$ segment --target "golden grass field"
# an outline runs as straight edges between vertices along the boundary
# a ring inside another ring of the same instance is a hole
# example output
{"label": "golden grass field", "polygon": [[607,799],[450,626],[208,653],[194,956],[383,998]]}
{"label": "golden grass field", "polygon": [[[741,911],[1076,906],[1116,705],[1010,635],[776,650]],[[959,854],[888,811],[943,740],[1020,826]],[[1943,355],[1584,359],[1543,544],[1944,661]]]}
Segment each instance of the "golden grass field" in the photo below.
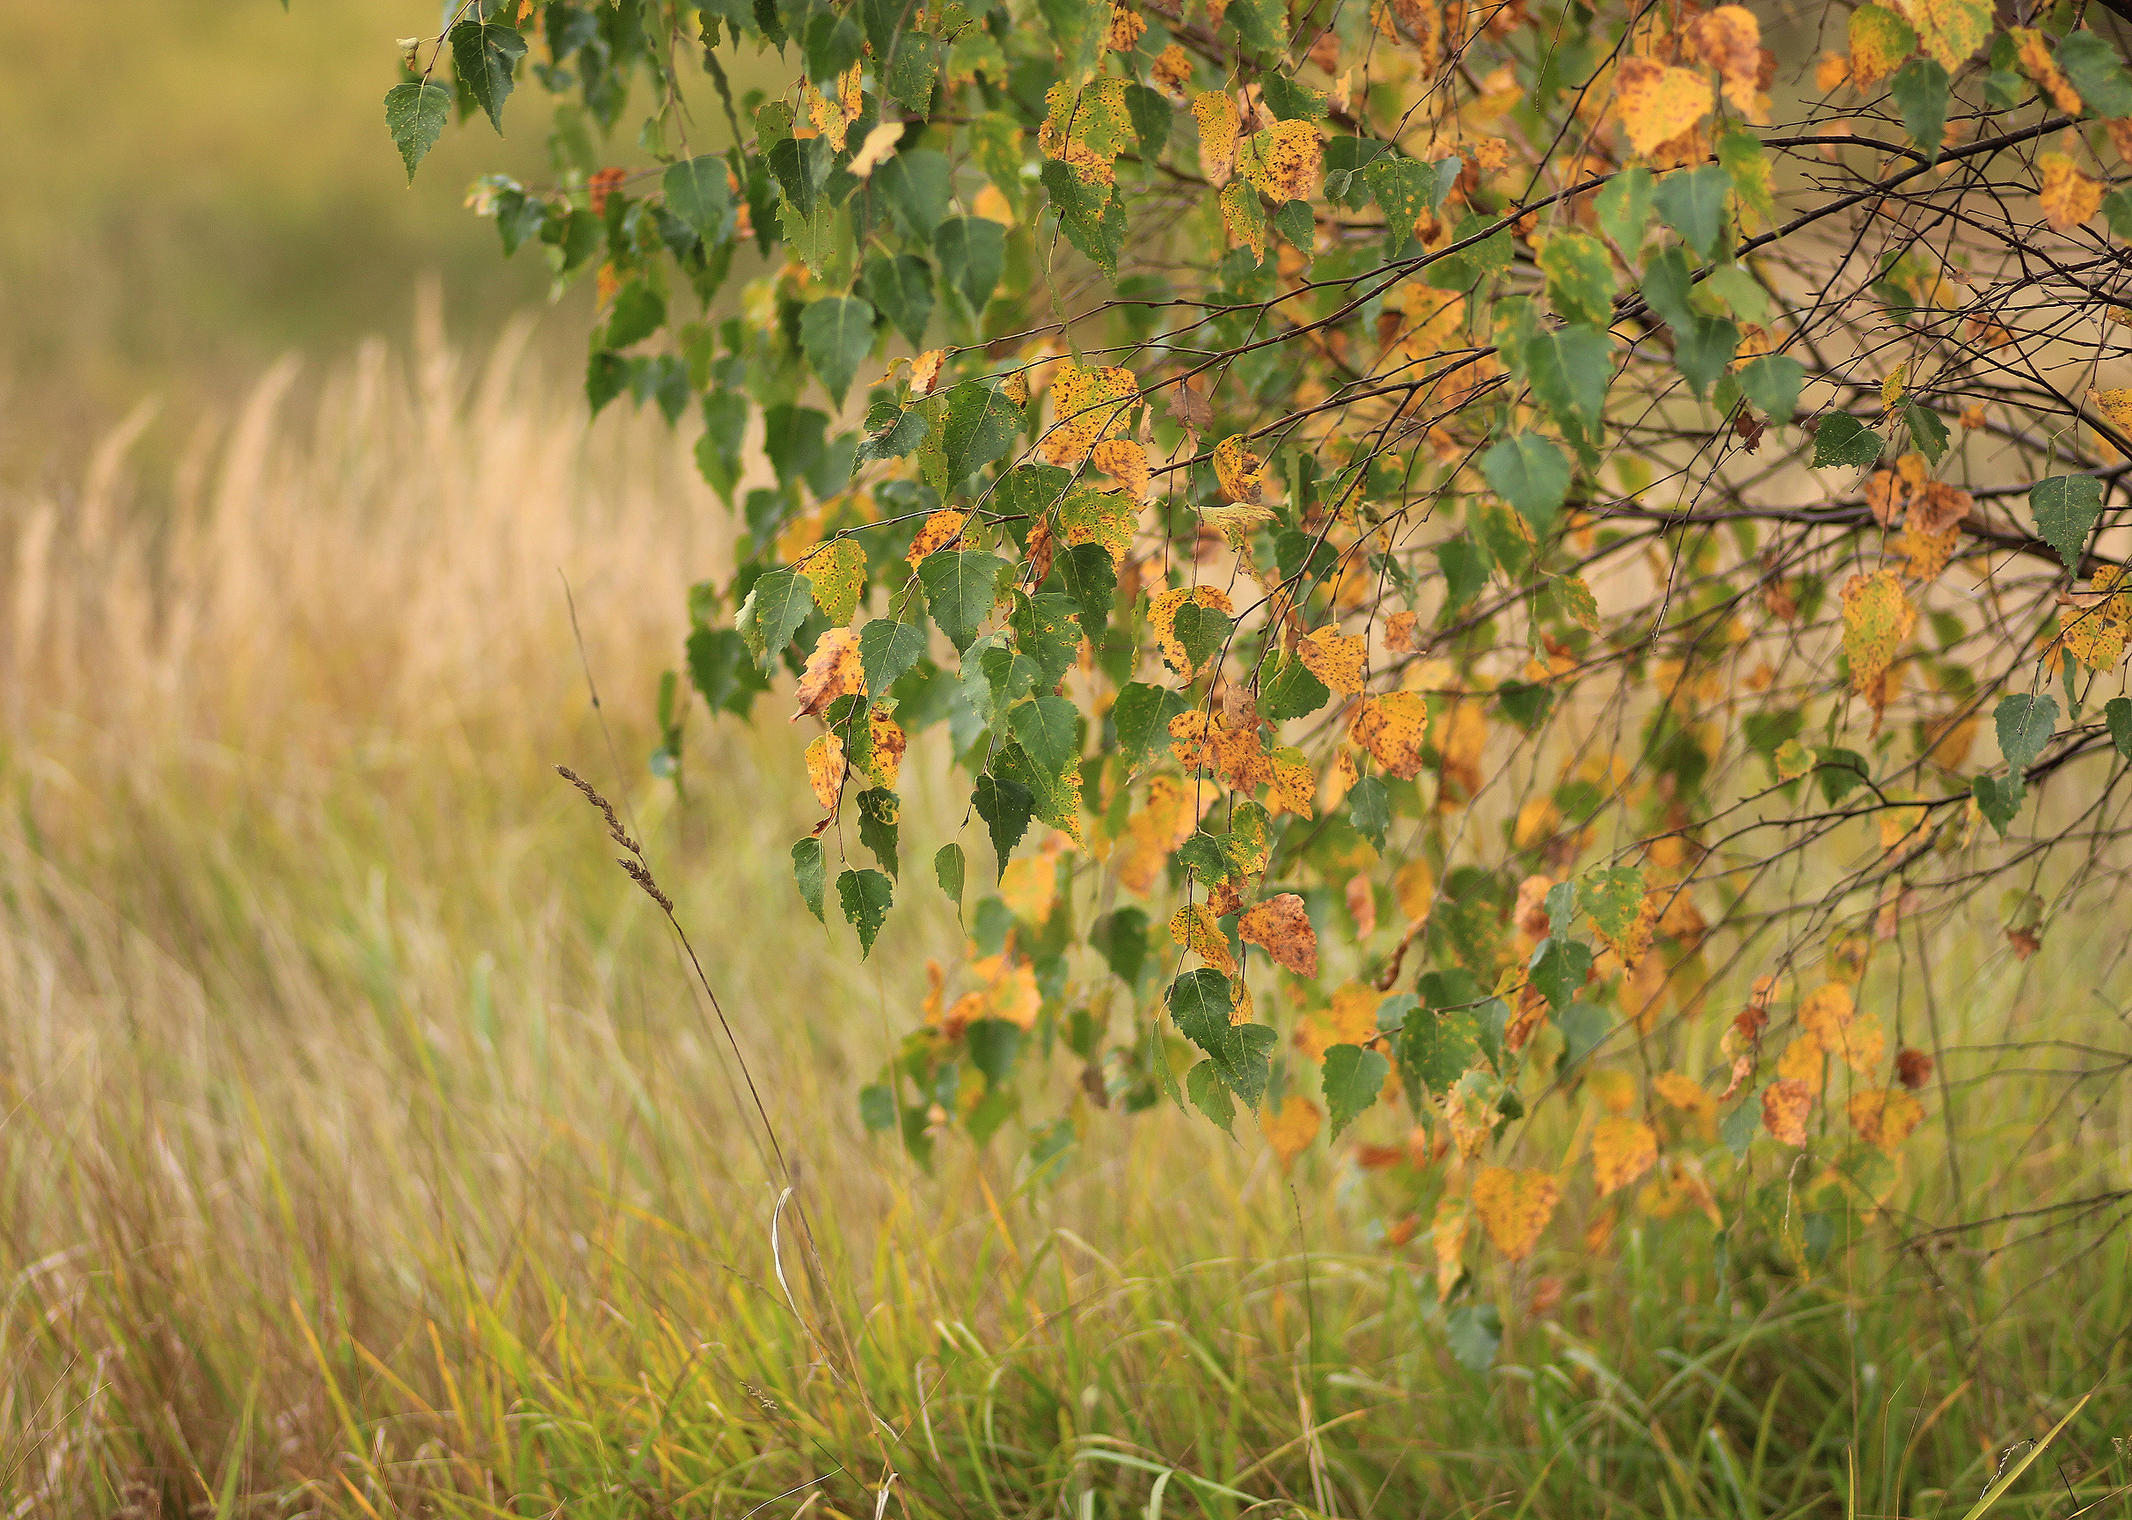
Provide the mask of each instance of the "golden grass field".
{"label": "golden grass field", "polygon": [[[277,366],[165,469],[130,462],[145,412],[113,431],[62,487],[0,500],[0,786],[0,1515],[528,1515],[1958,1515],[2085,1393],[2094,1399],[1998,1502],[1999,1512],[2059,1516],[2123,1505],[2132,1263],[2117,1203],[2042,1236],[2021,1223],[1900,1253],[1905,1225],[2122,1189],[2127,1179],[2125,1084],[1980,1079],[2008,1029],[2124,1045],[2123,1015],[2061,994],[2045,974],[2115,925],[2064,925],[2029,968],[1948,944],[1970,1167],[1956,1203],[1938,1151],[1919,1143],[1883,1214],[1861,1209],[1814,1272],[1750,1238],[1721,1266],[1709,1230],[1625,1224],[1604,1256],[1562,1243],[1482,1284],[1506,1325],[1499,1366],[1477,1375],[1451,1357],[1420,1251],[1387,1248],[1357,1173],[1320,1149],[1287,1178],[1255,1132],[1234,1143],[1184,1114],[1098,1115],[1055,1176],[1032,1178],[1011,1127],[984,1155],[947,1143],[929,1176],[857,1125],[853,1093],[917,1016],[922,961],[957,942],[946,900],[913,889],[871,963],[806,917],[788,880],[786,847],[810,819],[794,728],[691,721],[683,793],[647,774],[653,685],[677,656],[687,583],[720,570],[725,518],[688,466],[688,437],[615,412],[592,429],[515,329],[487,353],[454,351],[431,304],[409,344],[369,343],[345,363]],[[612,793],[640,833],[732,1025],[730,1046],[651,904],[614,866],[599,818],[549,769],[564,761]],[[738,1046],[798,1184],[784,1203],[739,1087]]]}

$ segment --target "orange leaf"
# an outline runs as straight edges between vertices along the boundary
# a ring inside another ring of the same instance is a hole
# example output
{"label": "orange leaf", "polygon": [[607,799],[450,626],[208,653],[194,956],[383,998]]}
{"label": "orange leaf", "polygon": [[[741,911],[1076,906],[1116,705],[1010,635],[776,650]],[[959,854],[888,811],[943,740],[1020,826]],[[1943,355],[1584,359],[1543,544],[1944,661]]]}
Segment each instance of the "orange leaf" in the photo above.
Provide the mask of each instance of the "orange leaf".
{"label": "orange leaf", "polygon": [[1258,903],[1244,913],[1239,920],[1239,935],[1245,942],[1262,946],[1275,962],[1291,972],[1307,977],[1316,976],[1318,968],[1318,941],[1301,897],[1293,892],[1283,893]]}
{"label": "orange leaf", "polygon": [[1290,1093],[1278,1109],[1267,1112],[1261,1120],[1262,1130],[1284,1167],[1290,1165],[1298,1154],[1308,1146],[1318,1133],[1322,1123],[1322,1115],[1316,1106],[1300,1094]]}
{"label": "orange leaf", "polygon": [[1423,768],[1422,746],[1427,726],[1426,702],[1418,692],[1398,691],[1369,698],[1359,709],[1352,725],[1352,735],[1386,772],[1399,780],[1413,779]]}
{"label": "orange leaf", "polygon": [[1606,1196],[1637,1180],[1654,1164],[1657,1158],[1657,1135],[1649,1124],[1633,1117],[1614,1115],[1601,1119],[1594,1128],[1591,1144],[1594,1176],[1601,1195]]}
{"label": "orange leaf", "polygon": [[1764,1128],[1781,1143],[1802,1148],[1807,1142],[1806,1121],[1814,1096],[1806,1082],[1793,1078],[1784,1078],[1773,1083],[1764,1092],[1762,1098]]}
{"label": "orange leaf", "polygon": [[845,772],[844,747],[841,739],[833,734],[824,734],[812,741],[805,752],[804,763],[809,782],[821,806],[826,809],[835,809]]}
{"label": "orange leaf", "polygon": [[1343,695],[1357,695],[1363,690],[1366,642],[1362,635],[1342,636],[1334,625],[1329,624],[1311,632],[1298,642],[1297,654],[1304,667],[1330,690]]}

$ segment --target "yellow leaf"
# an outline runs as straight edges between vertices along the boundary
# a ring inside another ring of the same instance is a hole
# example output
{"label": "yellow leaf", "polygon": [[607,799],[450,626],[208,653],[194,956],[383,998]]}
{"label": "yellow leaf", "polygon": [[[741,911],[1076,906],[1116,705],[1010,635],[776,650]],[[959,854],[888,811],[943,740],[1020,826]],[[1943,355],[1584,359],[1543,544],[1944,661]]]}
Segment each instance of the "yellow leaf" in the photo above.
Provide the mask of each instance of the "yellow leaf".
{"label": "yellow leaf", "polygon": [[1145,447],[1133,440],[1118,438],[1099,442],[1093,448],[1091,458],[1096,468],[1116,481],[1130,501],[1137,504],[1145,500],[1149,493],[1151,481],[1151,467]]}
{"label": "yellow leaf", "polygon": [[1257,528],[1275,519],[1276,515],[1270,508],[1257,505],[1229,505],[1199,508],[1199,515],[1202,522],[1216,531],[1235,549],[1241,552]]}
{"label": "yellow leaf", "polygon": [[1384,996],[1362,982],[1348,982],[1333,991],[1329,1007],[1311,1010],[1298,1021],[1293,1042],[1311,1061],[1319,1061],[1330,1046],[1337,1044],[1363,1045],[1377,1035],[1376,1011]]}
{"label": "yellow leaf", "polygon": [[1161,875],[1167,858],[1196,831],[1200,818],[1213,803],[1216,789],[1201,785],[1189,785],[1174,776],[1161,775],[1148,781],[1145,805],[1129,817],[1127,829],[1129,846],[1118,862],[1120,884],[1136,895],[1145,897]]}
{"label": "yellow leaf", "polygon": [[1911,26],[1892,10],[1876,4],[1866,4],[1853,11],[1848,22],[1849,72],[1852,80],[1862,90],[1870,90],[1895,72],[1916,46],[1917,38]]}
{"label": "yellow leaf", "polygon": [[849,627],[835,627],[824,632],[810,655],[798,685],[797,694],[800,705],[795,717],[816,715],[837,699],[848,694],[865,694],[863,672],[855,633]]}
{"label": "yellow leaf", "polygon": [[2103,196],[2102,186],[2081,170],[2069,156],[2061,153],[2040,154],[2037,161],[2041,176],[2039,201],[2049,225],[2056,230],[2065,231],[2089,221],[2100,209]]}
{"label": "yellow leaf", "polygon": [[1366,641],[1363,636],[1342,636],[1334,625],[1328,624],[1304,636],[1297,644],[1297,654],[1304,667],[1330,690],[1343,695],[1357,695],[1363,690]]}
{"label": "yellow leaf", "polygon": [[1245,447],[1245,440],[1240,434],[1221,441],[1213,451],[1212,462],[1225,500],[1234,503],[1255,504],[1259,502],[1264,482],[1264,462]]}
{"label": "yellow leaf", "polygon": [[907,562],[914,566],[930,555],[958,538],[968,516],[966,512],[945,508],[928,516],[905,556]]}
{"label": "yellow leaf", "polygon": [[1239,118],[1234,101],[1225,91],[1205,91],[1194,97],[1191,110],[1199,129],[1201,170],[1208,184],[1217,189],[1227,185],[1233,176],[1236,162]]}
{"label": "yellow leaf", "polygon": [[1176,103],[1184,103],[1193,74],[1193,65],[1189,56],[1179,44],[1172,42],[1155,58],[1150,75],[1154,88]]}
{"label": "yellow leaf", "polygon": [[1256,191],[1248,181],[1237,180],[1223,188],[1218,197],[1218,203],[1226,230],[1235,240],[1252,251],[1254,259],[1264,259],[1267,239],[1266,219]]}
{"label": "yellow leaf", "polygon": [[1991,0],[1905,0],[1902,9],[1918,34],[1923,50],[1951,73],[1988,41],[1993,31],[1993,8]]}
{"label": "yellow leaf", "polygon": [[1147,30],[1146,22],[1126,4],[1113,4],[1106,42],[1109,51],[1130,52]]}
{"label": "yellow leaf", "polygon": [[1877,714],[1885,703],[1884,679],[1902,641],[1908,637],[1916,621],[1916,609],[1905,594],[1898,574],[1890,568],[1867,574],[1854,574],[1842,588],[1843,646],[1848,659],[1853,690],[1867,698]]}
{"label": "yellow leaf", "polygon": [[1324,173],[1324,149],[1315,124],[1306,120],[1286,120],[1252,135],[1243,146],[1240,165],[1251,183],[1275,202],[1308,200],[1316,191]]}
{"label": "yellow leaf", "polygon": [[1814,762],[1810,752],[1796,739],[1790,739],[1779,745],[1772,757],[1778,779],[1783,782],[1789,782],[1807,774],[1812,770]]}
{"label": "yellow leaf", "polygon": [[1849,62],[1843,55],[1831,52],[1824,52],[1817,62],[1814,79],[1816,91],[1825,95],[1834,91],[1849,79],[1851,71]]}
{"label": "yellow leaf", "polygon": [[1615,75],[1615,101],[1630,142],[1637,152],[1647,155],[1696,126],[1714,108],[1715,98],[1706,78],[1694,70],[1664,65],[1650,59],[1633,57],[1622,61]]}
{"label": "yellow leaf", "polygon": [[1770,1085],[1762,1094],[1763,1126],[1779,1143],[1801,1148],[1807,1143],[1806,1120],[1813,1101],[1812,1091],[1805,1082],[1795,1078],[1782,1078]]}
{"label": "yellow leaf", "polygon": [[2088,403],[2097,410],[2115,427],[2128,434],[2132,434],[2132,388],[2090,388],[2087,393]]}
{"label": "yellow leaf", "polygon": [[1819,1092],[1824,1084],[1825,1051],[1817,1039],[1808,1034],[1789,1042],[1780,1054],[1777,1066],[1778,1079],[1797,1080],[1814,1092]]}
{"label": "yellow leaf", "polygon": [[807,576],[814,600],[832,624],[847,624],[856,610],[867,566],[864,550],[856,538],[841,536],[827,541],[815,549],[800,567]]}
{"label": "yellow leaf", "polygon": [[1225,935],[1220,929],[1214,915],[1204,903],[1192,903],[1178,907],[1168,924],[1174,942],[1191,950],[1209,965],[1226,975],[1234,975],[1236,964]]}
{"label": "yellow leaf", "polygon": [[2075,116],[2084,115],[2084,104],[2078,92],[2057,65],[2050,52],[2049,41],[2043,33],[2032,27],[2009,28],[2007,35],[2015,39],[2020,66],[2060,111]]}
{"label": "yellow leaf", "polygon": [[1059,508],[1060,525],[1068,545],[1099,544],[1105,548],[1114,566],[1121,565],[1128,552],[1137,523],[1137,510],[1134,503],[1120,492],[1075,491],[1068,496]]}
{"label": "yellow leaf", "polygon": [[1853,1094],[1847,1104],[1848,1118],[1862,1139],[1885,1152],[1892,1153],[1924,1119],[1923,1107],[1914,1095],[1900,1086],[1876,1090],[1867,1090]]}
{"label": "yellow leaf", "polygon": [[1600,1120],[1594,1128],[1591,1145],[1594,1178],[1602,1198],[1639,1179],[1657,1160],[1657,1135],[1650,1125],[1639,1119],[1625,1116],[1611,1115]]}
{"label": "yellow leaf", "polygon": [[1070,467],[1083,462],[1097,442],[1123,434],[1132,408],[1139,400],[1139,388],[1131,370],[1121,367],[1083,367],[1065,360],[1051,380],[1053,422],[1036,449],[1045,462]]}
{"label": "yellow leaf", "polygon": [[1592,1071],[1586,1082],[1592,1095],[1607,1114],[1616,1116],[1625,1115],[1635,1107],[1637,1096],[1635,1080],[1626,1070],[1608,1067]]}
{"label": "yellow leaf", "polygon": [[867,773],[876,786],[891,789],[895,787],[908,742],[905,732],[892,716],[875,707],[868,714],[870,747],[866,763]]}
{"label": "yellow leaf", "polygon": [[1427,917],[1434,899],[1435,885],[1433,870],[1426,858],[1416,856],[1400,866],[1393,879],[1393,890],[1401,912],[1407,923],[1416,923]]}
{"label": "yellow leaf", "polygon": [[1689,1116],[1694,1122],[1694,1128],[1714,1139],[1717,1099],[1702,1084],[1676,1070],[1667,1070],[1652,1078],[1652,1088],[1673,1108]]}
{"label": "yellow leaf", "polygon": [[1453,1195],[1447,1194],[1440,1198],[1433,1217],[1431,1233],[1432,1250],[1436,1265],[1436,1279],[1440,1298],[1447,1297],[1463,1272],[1463,1253],[1471,1222],[1471,1214],[1467,1204]]}
{"label": "yellow leaf", "polygon": [[1000,876],[998,890],[999,897],[1018,917],[1031,924],[1042,925],[1049,917],[1057,895],[1057,861],[1055,856],[1040,854],[1019,857],[1009,862]]}
{"label": "yellow leaf", "polygon": [[1906,360],[1900,363],[1883,379],[1880,390],[1881,407],[1884,412],[1892,408],[1901,398],[1904,393],[1908,364]]}
{"label": "yellow leaf", "polygon": [[1886,1056],[1885,1039],[1876,1019],[1856,1013],[1850,990],[1842,983],[1829,981],[1803,999],[1798,1014],[1800,1026],[1810,1032],[1824,1051],[1841,1058],[1856,1072],[1867,1074],[1878,1068]]}
{"label": "yellow leaf", "polygon": [[1305,819],[1313,817],[1317,786],[1315,774],[1298,749],[1278,748],[1270,753],[1269,758],[1273,773],[1269,801],[1270,811],[1294,813]]}
{"label": "yellow leaf", "polygon": [[1762,55],[1758,21],[1751,11],[1737,4],[1723,4],[1697,17],[1687,26],[1687,41],[1694,54],[1721,74],[1725,99],[1744,115],[1752,115],[1756,111]]}
{"label": "yellow leaf", "polygon": [[1110,184],[1115,183],[1115,158],[1134,134],[1126,96],[1127,80],[1114,76],[1099,77],[1077,90],[1062,81],[1051,86],[1046,95],[1047,117],[1039,132],[1039,145],[1049,157],[1066,162],[1083,183]]}
{"label": "yellow leaf", "polygon": [[887,121],[875,126],[867,135],[848,166],[848,172],[857,179],[867,180],[875,168],[892,155],[906,128],[906,124],[900,121]]}
{"label": "yellow leaf", "polygon": [[1316,1106],[1300,1094],[1290,1093],[1278,1109],[1267,1112],[1261,1120],[1262,1130],[1285,1168],[1315,1139],[1321,1126],[1322,1116]]}
{"label": "yellow leaf", "polygon": [[1554,1212],[1559,1199],[1559,1185],[1551,1175],[1535,1169],[1516,1170],[1490,1165],[1479,1172],[1472,1187],[1472,1204],[1493,1246],[1511,1261],[1520,1261],[1529,1255]]}
{"label": "yellow leaf", "polygon": [[1423,768],[1422,746],[1428,725],[1425,699],[1417,692],[1399,691],[1368,698],[1358,709],[1350,732],[1386,773],[1400,780],[1413,779]]}
{"label": "yellow leaf", "polygon": [[835,809],[845,772],[844,749],[842,740],[834,734],[823,734],[812,741],[806,750],[804,760],[807,777],[820,805],[825,809]]}
{"label": "yellow leaf", "polygon": [[1291,891],[1264,900],[1242,913],[1237,926],[1242,941],[1261,946],[1278,965],[1296,974],[1308,977],[1318,974],[1318,940],[1301,897]]}

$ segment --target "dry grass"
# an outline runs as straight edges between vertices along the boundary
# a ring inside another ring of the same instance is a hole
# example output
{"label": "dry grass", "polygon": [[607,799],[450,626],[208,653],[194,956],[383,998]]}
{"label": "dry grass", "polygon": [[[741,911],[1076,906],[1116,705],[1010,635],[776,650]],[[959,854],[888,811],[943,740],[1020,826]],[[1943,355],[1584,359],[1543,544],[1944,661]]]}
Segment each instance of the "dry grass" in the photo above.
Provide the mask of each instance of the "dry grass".
{"label": "dry grass", "polygon": [[[804,814],[791,733],[694,726],[685,801],[643,773],[652,682],[676,658],[685,586],[722,567],[724,520],[665,431],[618,415],[593,428],[508,342],[477,369],[450,352],[428,320],[408,360],[374,345],[312,389],[281,367],[167,479],[130,480],[122,428],[64,496],[0,502],[0,785],[0,1515],[865,1514],[921,1515],[1242,1513],[1268,1499],[1301,1513],[1707,1515],[1960,1513],[2010,1441],[2036,1435],[2092,1385],[2105,1390],[2008,1504],[2059,1515],[2132,1477],[2120,1455],[2132,1263],[2104,1213],[2043,1246],[1901,1261],[1862,1213],[1817,1276],[1776,1258],[1720,1267],[1708,1232],[1628,1228],[1605,1262],[1559,1255],[1486,1285],[1508,1326],[1503,1368],[1484,1379],[1454,1363],[1424,1277],[1374,1245],[1353,1174],[1314,1160],[1292,1194],[1255,1137],[1238,1146],[1167,1112],[1093,1126],[1057,1180],[1034,1179],[1006,1140],[984,1158],[950,1145],[932,1178],[860,1135],[851,1097],[913,1017],[916,959],[953,933],[943,905],[907,907],[866,967],[802,914],[784,864]],[[2057,1129],[2056,1085],[2006,1094],[1980,1189],[2045,1197],[2125,1176],[2122,1083]],[[782,1213],[730,1052],[646,898],[610,864],[600,820],[548,767],[574,764],[620,801],[697,943],[800,1181]],[[1963,1028],[2049,1002],[2049,985],[1977,986]],[[616,746],[588,708],[558,571],[572,586]],[[1543,1277],[1567,1286],[1559,1308],[1533,1311]],[[1929,1150],[1905,1186],[1940,1186]]]}

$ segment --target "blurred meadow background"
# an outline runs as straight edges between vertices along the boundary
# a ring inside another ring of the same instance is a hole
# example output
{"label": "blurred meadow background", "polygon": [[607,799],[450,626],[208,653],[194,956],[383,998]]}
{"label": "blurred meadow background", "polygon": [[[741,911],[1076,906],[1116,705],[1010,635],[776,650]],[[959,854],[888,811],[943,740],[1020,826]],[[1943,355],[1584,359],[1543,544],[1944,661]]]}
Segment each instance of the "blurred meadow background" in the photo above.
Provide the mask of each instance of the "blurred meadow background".
{"label": "blurred meadow background", "polygon": [[[2001,1514],[2124,1513],[2132,1287],[2124,1017],[2049,972],[2122,947],[2121,911],[2054,927],[2056,958],[2008,957],[1989,904],[1933,955],[1945,1020],[1940,1098],[1964,1125],[1966,1176],[1922,1135],[1876,1207],[1815,1216],[1799,1247],[1625,1220],[1610,1241],[1489,1272],[1485,1314],[1453,1328],[1435,1303],[1433,1262],[1346,1154],[1305,1154],[1291,1178],[1249,1128],[1235,1141],[1182,1114],[1102,1115],[1043,1168],[1012,1126],[984,1153],[945,1143],[927,1172],[859,1125],[854,1094],[918,1017],[926,961],[959,938],[947,900],[920,890],[869,963],[803,913],[786,852],[811,819],[795,730],[689,718],[679,788],[648,769],[658,677],[680,663],[688,585],[722,568],[728,520],[690,464],[691,435],[618,405],[589,427],[578,386],[583,311],[553,310],[532,252],[506,264],[457,192],[494,147],[454,131],[410,191],[377,116],[399,36],[434,28],[425,0],[0,0],[0,716],[0,1516],[987,1515],[1962,1516],[2002,1471]],[[613,796],[674,900],[719,1003],[710,1002],[557,761]],[[760,1146],[751,1082],[798,1184],[788,1198]],[[1993,1053],[2014,1034],[2064,1044],[2018,1073]],[[905,769],[916,809],[947,817],[921,748]],[[1979,1219],[2016,1207],[2032,1217],[1916,1238],[1907,1222]],[[2071,1403],[2094,1394],[2027,1468]]]}

